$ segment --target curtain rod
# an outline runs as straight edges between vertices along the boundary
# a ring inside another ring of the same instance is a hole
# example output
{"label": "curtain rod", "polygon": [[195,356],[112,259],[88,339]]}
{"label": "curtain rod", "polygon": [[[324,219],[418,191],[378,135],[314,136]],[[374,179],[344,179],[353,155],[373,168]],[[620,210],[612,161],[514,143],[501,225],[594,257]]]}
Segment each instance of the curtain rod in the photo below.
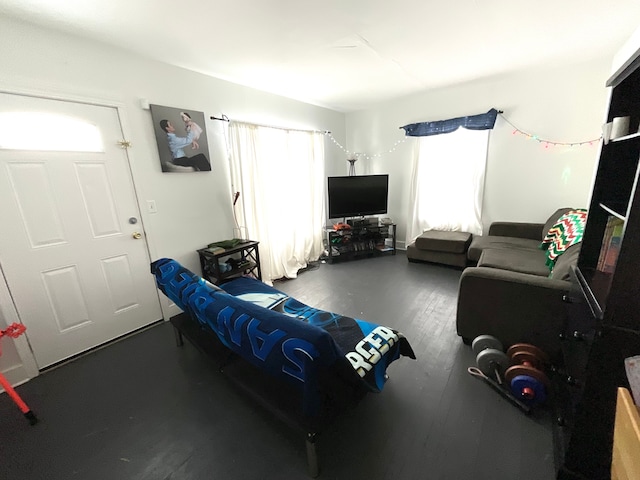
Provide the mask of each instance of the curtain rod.
{"label": "curtain rod", "polygon": [[[279,129],[284,130],[304,132],[311,133],[316,133],[331,134],[331,132],[327,130],[314,130],[295,128],[291,128],[273,125],[256,123],[254,122],[239,121],[233,120],[234,123],[243,123],[249,125],[262,127]],[[213,120],[223,121],[231,123],[232,121],[226,115],[222,114],[220,118],[219,117],[211,116],[210,119]]]}

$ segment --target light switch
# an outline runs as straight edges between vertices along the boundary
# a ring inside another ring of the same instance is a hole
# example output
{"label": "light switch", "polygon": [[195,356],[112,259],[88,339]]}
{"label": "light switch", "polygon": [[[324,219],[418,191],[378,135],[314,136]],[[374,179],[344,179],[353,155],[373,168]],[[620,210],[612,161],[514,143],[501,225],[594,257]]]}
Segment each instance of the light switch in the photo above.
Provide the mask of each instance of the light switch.
{"label": "light switch", "polygon": [[147,200],[148,212],[148,213],[153,214],[157,213],[157,208],[155,200]]}

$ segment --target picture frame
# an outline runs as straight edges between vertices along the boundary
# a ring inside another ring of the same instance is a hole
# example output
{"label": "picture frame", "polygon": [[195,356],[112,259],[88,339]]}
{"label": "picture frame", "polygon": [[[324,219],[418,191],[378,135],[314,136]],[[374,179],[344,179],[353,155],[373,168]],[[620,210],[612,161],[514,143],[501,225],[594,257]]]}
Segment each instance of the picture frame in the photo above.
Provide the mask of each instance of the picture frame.
{"label": "picture frame", "polygon": [[196,110],[151,104],[150,108],[162,172],[175,173],[185,173],[211,171],[210,157],[204,113]]}

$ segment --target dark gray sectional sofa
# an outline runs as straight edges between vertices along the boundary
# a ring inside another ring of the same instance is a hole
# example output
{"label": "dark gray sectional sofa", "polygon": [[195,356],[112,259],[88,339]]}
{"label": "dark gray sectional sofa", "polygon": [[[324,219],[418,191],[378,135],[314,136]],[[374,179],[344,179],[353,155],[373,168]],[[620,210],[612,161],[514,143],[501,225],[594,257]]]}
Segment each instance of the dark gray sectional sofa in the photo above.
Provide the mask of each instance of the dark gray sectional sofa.
{"label": "dark gray sectional sofa", "polygon": [[563,297],[569,292],[571,285],[569,278],[571,266],[576,264],[581,244],[572,245],[558,258],[552,272],[547,265],[545,253],[539,246],[548,231],[562,215],[572,209],[562,208],[553,213],[545,224],[531,223],[498,222],[491,225],[487,236],[474,237],[468,251],[468,259],[478,265],[464,269],[460,280],[457,310],[457,332],[465,343],[471,343],[476,336],[487,334],[497,337],[506,347],[521,342],[534,344],[548,353],[552,358],[559,354],[560,346],[559,335],[562,331],[566,315]]}

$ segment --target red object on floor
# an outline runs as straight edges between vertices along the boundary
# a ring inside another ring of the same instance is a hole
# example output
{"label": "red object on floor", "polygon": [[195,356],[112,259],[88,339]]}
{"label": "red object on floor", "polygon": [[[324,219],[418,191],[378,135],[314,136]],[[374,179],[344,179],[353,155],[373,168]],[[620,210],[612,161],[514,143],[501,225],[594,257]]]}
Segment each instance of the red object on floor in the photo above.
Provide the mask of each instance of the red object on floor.
{"label": "red object on floor", "polygon": [[0,384],[9,395],[16,404],[21,411],[25,414],[30,411],[29,407],[26,404],[17,393],[6,379],[2,373],[0,373]]}
{"label": "red object on floor", "polygon": [[[0,384],[2,387],[9,395],[24,415],[29,421],[32,426],[38,422],[37,418],[27,405],[9,383],[2,373],[0,373]],[[23,324],[13,323],[5,329],[0,331],[0,339],[6,335],[12,338],[16,338],[25,332],[26,328]],[[1,349],[0,354],[1,356]]]}

